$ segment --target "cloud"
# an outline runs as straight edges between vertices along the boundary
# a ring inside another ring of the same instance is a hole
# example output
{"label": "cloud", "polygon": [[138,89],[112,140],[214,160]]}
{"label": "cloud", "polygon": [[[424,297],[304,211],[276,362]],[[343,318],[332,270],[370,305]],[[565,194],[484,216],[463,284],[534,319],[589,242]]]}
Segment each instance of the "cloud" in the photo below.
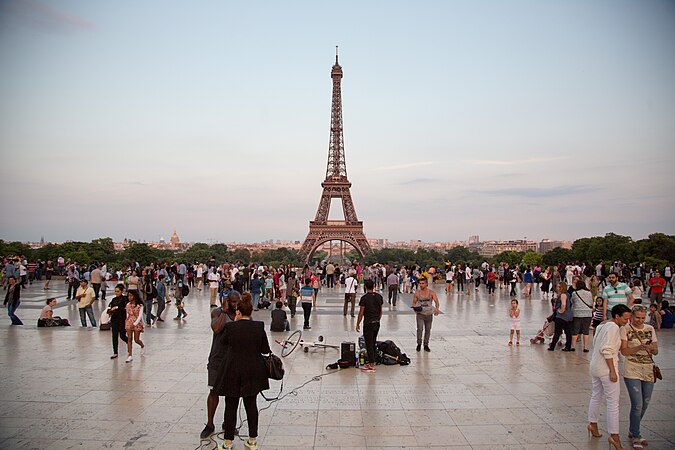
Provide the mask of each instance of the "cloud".
{"label": "cloud", "polygon": [[510,160],[466,160],[465,162],[472,164],[481,165],[487,165],[508,166],[525,164],[538,163],[557,161],[567,159],[567,157],[562,156],[560,157],[530,158],[517,160],[518,159]]}
{"label": "cloud", "polygon": [[415,185],[434,184],[439,182],[441,181],[437,179],[427,178],[416,178],[418,179],[414,179],[407,181],[402,182],[399,184],[404,185]]}
{"label": "cloud", "polygon": [[598,191],[600,188],[595,186],[583,185],[562,185],[562,186],[543,188],[534,188],[530,187],[516,188],[509,188],[490,190],[476,191],[477,194],[493,196],[510,197],[539,198],[544,198],[557,197],[580,194]]}
{"label": "cloud", "polygon": [[424,162],[418,162],[405,164],[386,166],[375,168],[371,170],[375,171],[382,171],[395,170],[411,168],[415,167],[426,166],[439,163],[434,161],[428,161]]}
{"label": "cloud", "polygon": [[0,2],[0,17],[2,17],[2,24],[8,23],[40,30],[44,31],[59,32],[64,33],[74,31],[91,30],[97,28],[94,23],[84,18],[53,7],[36,0],[12,0]]}
{"label": "cloud", "polygon": [[144,186],[149,186],[149,184],[143,182],[137,181],[131,181],[129,182],[121,182],[118,184],[125,185]]}

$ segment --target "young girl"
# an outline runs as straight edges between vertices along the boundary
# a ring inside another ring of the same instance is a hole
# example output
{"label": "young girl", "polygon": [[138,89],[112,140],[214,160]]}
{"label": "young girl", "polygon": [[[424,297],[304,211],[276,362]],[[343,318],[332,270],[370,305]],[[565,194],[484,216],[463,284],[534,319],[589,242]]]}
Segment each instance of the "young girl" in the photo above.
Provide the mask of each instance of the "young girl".
{"label": "young girl", "polygon": [[655,330],[660,330],[661,326],[661,314],[659,313],[657,304],[653,303],[649,306],[648,320],[647,324],[652,326]]}
{"label": "young girl", "polygon": [[592,328],[596,329],[599,324],[603,321],[604,310],[603,309],[603,301],[602,297],[596,297],[593,309],[593,313]]}
{"label": "young girl", "polygon": [[508,312],[509,312],[510,322],[510,331],[509,346],[513,345],[513,336],[515,330],[517,339],[516,344],[518,347],[520,344],[520,334],[521,330],[520,319],[520,311],[518,307],[518,299],[511,299],[511,307]]}
{"label": "young girl", "polygon": [[141,347],[141,356],[144,356],[144,345],[140,338],[140,334],[144,331],[144,326],[142,320],[142,313],[143,307],[141,299],[140,301],[138,290],[128,291],[128,302],[125,307],[126,313],[125,328],[127,332],[127,337],[128,357],[125,362],[129,363],[133,360],[132,353],[132,349],[134,340]]}

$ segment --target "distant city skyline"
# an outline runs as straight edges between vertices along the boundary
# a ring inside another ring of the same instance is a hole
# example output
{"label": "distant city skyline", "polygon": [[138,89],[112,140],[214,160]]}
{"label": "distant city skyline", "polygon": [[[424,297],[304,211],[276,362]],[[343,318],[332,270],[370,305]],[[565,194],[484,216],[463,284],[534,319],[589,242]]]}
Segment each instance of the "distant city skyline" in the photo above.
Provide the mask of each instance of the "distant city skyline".
{"label": "distant city skyline", "polygon": [[543,239],[569,240],[612,232],[640,239],[655,231],[675,235],[675,151],[675,2],[615,0],[531,2],[474,1],[372,4],[349,1],[340,4],[206,1],[198,3],[150,1],[130,4],[85,1],[0,1],[0,116],[1,240],[87,241],[101,237],[155,241],[176,229],[184,242],[258,242],[269,239],[303,240],[316,211],[326,167],[331,101],[330,73],[336,44],[340,46],[346,163],[353,200],[367,237],[400,241],[451,242],[477,235],[486,240]]}

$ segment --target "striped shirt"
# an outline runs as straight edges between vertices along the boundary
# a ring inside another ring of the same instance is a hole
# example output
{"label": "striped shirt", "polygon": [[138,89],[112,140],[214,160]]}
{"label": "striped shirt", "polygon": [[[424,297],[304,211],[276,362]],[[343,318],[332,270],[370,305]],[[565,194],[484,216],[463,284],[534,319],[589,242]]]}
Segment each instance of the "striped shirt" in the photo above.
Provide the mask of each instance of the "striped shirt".
{"label": "striped shirt", "polygon": [[609,284],[603,289],[602,298],[608,300],[607,305],[608,311],[612,309],[615,305],[621,304],[628,305],[628,300],[627,296],[632,293],[631,288],[625,283],[621,282],[617,282],[616,287]]}

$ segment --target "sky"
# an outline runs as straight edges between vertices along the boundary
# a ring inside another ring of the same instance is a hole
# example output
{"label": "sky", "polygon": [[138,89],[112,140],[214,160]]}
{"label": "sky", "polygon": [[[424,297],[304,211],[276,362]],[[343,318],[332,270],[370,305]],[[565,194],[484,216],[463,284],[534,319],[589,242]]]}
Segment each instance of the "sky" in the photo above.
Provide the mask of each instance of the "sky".
{"label": "sky", "polygon": [[368,237],[393,240],[454,241],[477,235],[482,239],[573,239],[612,232],[642,238],[653,232],[675,233],[675,2],[606,0],[524,1],[342,1],[200,1],[93,2],[89,0],[3,0],[0,11],[0,239],[30,241],[88,240],[103,237],[155,241],[177,230],[182,242],[245,242],[304,239],[319,202],[328,153],[332,85],[330,75],[337,44],[344,73],[342,88],[346,163],[356,211]]}

